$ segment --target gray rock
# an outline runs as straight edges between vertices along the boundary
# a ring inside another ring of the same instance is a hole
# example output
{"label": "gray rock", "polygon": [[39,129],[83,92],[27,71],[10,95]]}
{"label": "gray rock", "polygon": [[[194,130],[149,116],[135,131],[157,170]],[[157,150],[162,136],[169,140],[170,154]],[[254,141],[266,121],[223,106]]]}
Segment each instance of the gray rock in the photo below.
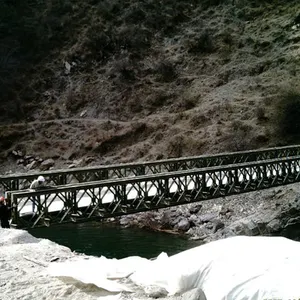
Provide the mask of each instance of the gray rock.
{"label": "gray rock", "polygon": [[206,223],[205,226],[206,229],[211,230],[213,229],[214,225],[215,224],[210,223]]}
{"label": "gray rock", "polygon": [[35,169],[38,165],[38,162],[34,160],[32,162],[26,165],[26,168],[29,170]]}
{"label": "gray rock", "polygon": [[18,165],[23,164],[24,164],[24,159],[18,159],[17,162]]}
{"label": "gray rock", "polygon": [[190,224],[188,220],[184,218],[185,219],[183,219],[177,224],[176,224],[175,228],[181,231],[188,231],[190,227]]}
{"label": "gray rock", "polygon": [[193,239],[193,237],[197,236],[197,227],[191,227],[186,233],[186,234],[191,236]]}
{"label": "gray rock", "polygon": [[255,235],[259,235],[260,231],[259,232],[259,228],[257,225],[253,220],[243,219],[237,222],[238,223],[233,224],[233,230],[236,234],[241,235],[251,235],[249,236]]}
{"label": "gray rock", "polygon": [[207,237],[207,235],[205,234],[201,235],[202,236],[195,235],[190,238],[190,240],[194,240],[199,241],[200,240],[204,241]]}
{"label": "gray rock", "polygon": [[242,225],[239,221],[234,223],[229,226],[228,230],[232,231],[235,235],[245,235],[246,233],[245,234],[245,229],[243,225]]}
{"label": "gray rock", "polygon": [[268,223],[270,222],[278,216],[279,212],[278,210],[277,212],[271,211],[265,211],[261,213],[260,216],[256,217],[253,217],[252,219],[260,228],[260,226],[264,226]]}
{"label": "gray rock", "polygon": [[13,150],[12,153],[14,156],[19,157],[23,157],[24,155],[24,153],[20,150]]}
{"label": "gray rock", "polygon": [[232,213],[233,211],[231,208],[224,205],[223,204],[219,213],[221,215],[225,215],[229,213]]}
{"label": "gray rock", "polygon": [[55,162],[53,159],[48,159],[44,161],[43,161],[40,166],[41,171],[42,170],[46,170],[50,169],[50,167],[54,166]]}
{"label": "gray rock", "polygon": [[202,206],[201,204],[198,204],[194,206],[189,209],[190,214],[196,214],[201,210]]}
{"label": "gray rock", "polygon": [[275,219],[273,220],[267,224],[267,232],[273,233],[279,231],[281,228],[281,222],[277,219]]}
{"label": "gray rock", "polygon": [[218,217],[219,216],[215,213],[206,213],[208,214],[200,215],[199,217],[199,221],[203,223],[209,222]]}
{"label": "gray rock", "polygon": [[74,168],[83,167],[85,164],[83,157],[82,159],[76,160],[73,161],[72,164],[71,163],[68,167],[69,169]]}
{"label": "gray rock", "polygon": [[144,290],[147,295],[152,298],[159,298],[166,297],[168,293],[164,288],[156,286],[146,286]]}
{"label": "gray rock", "polygon": [[87,110],[85,110],[80,113],[80,117],[82,117],[86,116]]}
{"label": "gray rock", "polygon": [[75,164],[71,164],[67,167],[70,169],[75,168],[77,166]]}
{"label": "gray rock", "polygon": [[190,240],[191,239],[197,240],[206,238],[208,232],[205,227],[204,225],[200,225],[202,226],[193,227],[189,229],[186,233],[187,235],[191,236]]}
{"label": "gray rock", "polygon": [[181,216],[177,217],[174,218],[176,219],[170,220],[170,224],[172,227],[176,227],[179,222],[183,219],[185,219]]}
{"label": "gray rock", "polygon": [[161,215],[161,218],[164,218],[169,220],[174,219],[177,217],[178,217],[178,213],[177,211],[172,209],[172,210],[163,211]]}
{"label": "gray rock", "polygon": [[213,221],[214,225],[213,226],[213,233],[217,232],[219,229],[222,229],[226,226],[225,225],[221,220],[217,219]]}
{"label": "gray rock", "polygon": [[23,158],[26,160],[34,159],[33,158],[33,156],[31,155],[27,155]]}
{"label": "gray rock", "polygon": [[181,299],[184,300],[207,300],[207,299],[203,290],[199,288],[195,288],[183,294],[182,295]]}
{"label": "gray rock", "polygon": [[222,237],[226,238],[229,237],[236,236],[236,235],[232,230],[228,228],[224,228],[224,230],[222,232]]}
{"label": "gray rock", "polygon": [[191,225],[195,225],[195,226],[201,223],[199,220],[197,215],[193,214],[188,218],[190,219],[188,219]]}
{"label": "gray rock", "polygon": [[244,231],[246,235],[255,236],[255,235],[259,235],[260,231],[258,226],[253,220],[249,220],[245,219],[240,221],[242,222],[241,223],[244,228]]}
{"label": "gray rock", "polygon": [[226,218],[229,219],[233,216],[233,212],[227,212],[225,215]]}

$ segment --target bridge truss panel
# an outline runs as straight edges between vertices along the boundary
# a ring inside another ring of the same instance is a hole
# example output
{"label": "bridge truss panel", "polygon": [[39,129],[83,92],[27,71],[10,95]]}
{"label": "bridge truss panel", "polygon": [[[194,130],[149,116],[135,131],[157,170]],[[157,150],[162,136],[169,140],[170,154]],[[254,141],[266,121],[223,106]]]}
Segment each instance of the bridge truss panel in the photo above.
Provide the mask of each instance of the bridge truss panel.
{"label": "bridge truss panel", "polygon": [[67,170],[54,170],[28,174],[0,175],[0,186],[6,191],[21,190],[29,188],[31,182],[39,175],[43,175],[46,179],[49,186],[55,186],[85,182],[131,177],[180,171],[232,164],[238,164],[248,162],[261,161],[269,159],[284,158],[300,155],[300,145],[296,145],[277,148],[273,148],[247,151],[243,152],[225,153],[207,156],[203,156],[169,159],[149,162],[137,163],[132,163],[116,165],[79,168],[75,168]]}
{"label": "bridge truss panel", "polygon": [[33,227],[75,221],[84,221],[112,217],[166,207],[179,205],[263,189],[300,181],[300,155],[292,158],[267,160],[262,162],[253,162],[206,168],[130,177],[113,180],[104,180],[73,184],[37,191],[13,191],[9,193],[9,199],[13,205],[13,223],[20,227]]}

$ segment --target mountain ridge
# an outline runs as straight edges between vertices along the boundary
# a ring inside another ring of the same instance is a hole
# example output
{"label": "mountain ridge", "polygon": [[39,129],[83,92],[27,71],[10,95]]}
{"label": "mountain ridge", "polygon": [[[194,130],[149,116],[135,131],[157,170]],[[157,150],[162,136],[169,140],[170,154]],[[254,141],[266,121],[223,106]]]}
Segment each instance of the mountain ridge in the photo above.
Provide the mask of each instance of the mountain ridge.
{"label": "mountain ridge", "polygon": [[[26,51],[26,43],[15,37],[29,61],[19,64],[18,75],[12,74],[12,81],[2,86],[7,92],[2,94],[1,106],[3,113],[0,119],[0,154],[3,164],[16,162],[11,155],[13,150],[21,150],[23,154],[55,159],[57,167],[69,164],[72,160],[92,156],[91,164],[108,164],[120,162],[140,161],[269,147],[290,144],[299,142],[298,131],[290,134],[282,132],[282,104],[292,92],[295,102],[300,102],[299,89],[300,5],[295,1],[184,1],[92,1],[81,3],[75,0],[62,3],[52,0],[52,7],[30,9],[28,15],[34,13],[40,21],[43,40],[32,43],[40,50],[40,59],[29,59],[33,49]],[[9,71],[13,66],[8,62],[18,57],[19,53],[12,53],[3,65]]]}

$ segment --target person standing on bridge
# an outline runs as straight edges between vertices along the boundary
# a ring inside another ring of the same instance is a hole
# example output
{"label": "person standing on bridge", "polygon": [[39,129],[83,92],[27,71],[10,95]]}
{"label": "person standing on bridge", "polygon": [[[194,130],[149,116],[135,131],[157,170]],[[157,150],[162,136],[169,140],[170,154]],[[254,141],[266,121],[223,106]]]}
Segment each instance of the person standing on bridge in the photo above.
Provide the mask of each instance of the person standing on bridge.
{"label": "person standing on bridge", "polygon": [[0,215],[1,227],[4,228],[10,228],[9,219],[10,221],[11,215],[11,209],[7,204],[4,197],[2,195],[0,198]]}
{"label": "person standing on bridge", "polygon": [[30,186],[30,189],[35,189],[33,190],[41,188],[45,186],[45,178],[42,176],[38,176],[38,178],[33,181]]}
{"label": "person standing on bridge", "polygon": [[[29,189],[33,190],[37,190],[42,188],[45,187],[45,183],[46,181],[44,177],[42,176],[38,176],[38,178],[34,180],[31,184]],[[35,208],[39,202],[39,198],[37,197],[33,197],[32,204],[32,210],[33,214],[35,212]]]}

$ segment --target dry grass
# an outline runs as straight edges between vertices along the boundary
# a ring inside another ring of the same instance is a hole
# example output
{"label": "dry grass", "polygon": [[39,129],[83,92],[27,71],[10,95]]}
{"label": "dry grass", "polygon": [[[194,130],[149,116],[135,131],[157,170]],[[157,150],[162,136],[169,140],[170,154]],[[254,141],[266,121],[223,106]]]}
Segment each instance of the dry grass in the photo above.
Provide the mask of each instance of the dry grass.
{"label": "dry grass", "polygon": [[[100,164],[124,160],[149,159],[226,151],[233,151],[291,142],[298,124],[295,116],[280,119],[275,113],[276,108],[274,100],[278,95],[278,82],[291,80],[299,75],[298,60],[295,50],[299,42],[298,32],[292,30],[300,5],[297,1],[280,3],[280,14],[275,1],[236,1],[232,4],[227,1],[190,1],[188,6],[186,1],[127,1],[113,0],[100,3],[72,1],[61,3],[62,7],[38,11],[38,17],[60,15],[42,28],[41,33],[48,28],[52,44],[48,47],[50,40],[38,41],[41,45],[41,55],[23,65],[9,87],[13,93],[2,90],[0,105],[3,112],[0,118],[1,123],[27,122],[34,132],[30,132],[23,126],[1,127],[2,158],[21,144],[27,153],[46,157],[54,155],[63,162],[68,158],[93,155]],[[291,134],[289,140],[278,134],[278,121],[284,122],[279,126]],[[10,53],[5,61],[13,61],[19,52],[9,44]],[[295,103],[284,111],[297,111],[297,101],[287,100]],[[67,61],[72,67],[67,73],[63,63]],[[284,35],[282,24],[287,27]],[[17,35],[13,37],[17,40],[21,37]],[[53,121],[56,126],[49,125]]]}

